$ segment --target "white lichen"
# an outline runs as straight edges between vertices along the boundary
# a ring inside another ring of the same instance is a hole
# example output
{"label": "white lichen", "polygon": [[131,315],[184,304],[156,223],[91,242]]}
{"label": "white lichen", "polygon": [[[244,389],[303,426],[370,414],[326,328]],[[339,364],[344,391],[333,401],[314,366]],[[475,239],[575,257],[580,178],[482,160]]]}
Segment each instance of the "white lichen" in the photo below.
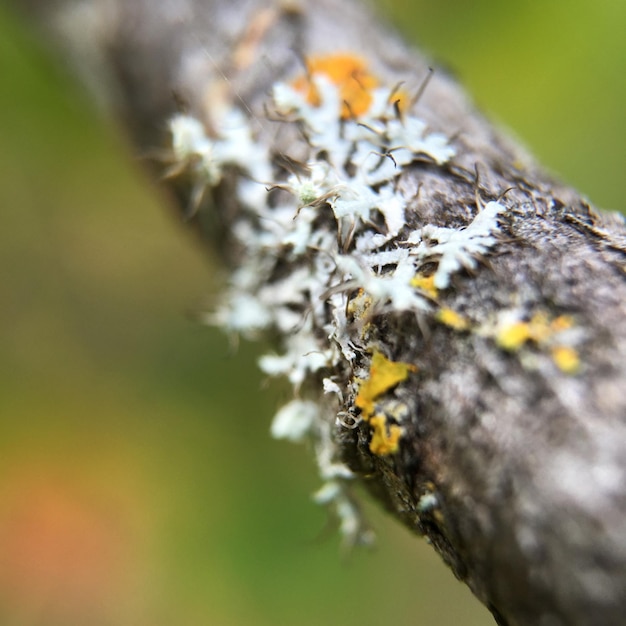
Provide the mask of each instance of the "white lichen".
{"label": "white lichen", "polygon": [[[267,329],[283,337],[278,353],[261,356],[260,367],[267,375],[287,377],[297,396],[278,411],[271,428],[273,437],[312,442],[323,486],[314,499],[335,509],[344,535],[356,541],[365,537],[362,522],[348,491],[352,472],[338,460],[333,436],[337,411],[346,391],[329,375],[354,362],[357,353],[347,312],[349,299],[360,289],[363,301],[351,314],[364,318],[373,313],[432,313],[432,300],[412,282],[424,263],[436,262],[435,288],[448,288],[452,275],[462,269],[475,269],[478,260],[498,242],[499,218],[506,208],[500,202],[490,202],[462,229],[428,225],[412,230],[407,227],[405,214],[409,200],[395,182],[409,164],[425,160],[440,166],[452,160],[456,152],[445,134],[430,132],[426,123],[408,111],[397,112],[390,86],[373,86],[367,94],[370,102],[359,114],[346,115],[346,101],[339,86],[324,72],[310,72],[309,85],[316,93],[316,101],[294,83],[278,83],[272,88],[273,108],[288,123],[296,123],[306,138],[309,161],[290,174],[274,180],[271,156],[256,139],[252,124],[237,107],[221,107],[217,115],[211,115],[211,133],[199,119],[181,114],[170,119],[174,171],[187,170],[197,190],[220,185],[229,167],[241,173],[236,189],[241,210],[232,232],[244,254],[224,298],[211,320],[231,332],[254,336]],[[327,407],[322,411],[318,400],[301,397],[317,387],[326,393]],[[271,188],[279,190],[278,200],[269,201]]]}
{"label": "white lichen", "polygon": [[255,181],[266,182],[271,179],[271,165],[266,149],[254,139],[251,127],[246,117],[239,109],[231,108],[223,112],[218,124],[218,133],[214,138],[209,136],[202,122],[187,114],[177,114],[169,121],[169,129],[172,136],[172,149],[175,162],[188,165],[197,182],[206,187],[213,187],[221,182],[225,166],[236,167]]}
{"label": "white lichen", "polygon": [[271,376],[286,376],[297,390],[308,375],[330,367],[334,361],[334,351],[331,347],[321,350],[317,341],[307,327],[300,332],[288,337],[286,341],[284,355],[266,354],[260,358],[259,365],[262,371]]}
{"label": "white lichen", "polygon": [[417,507],[419,512],[422,514],[428,513],[437,507],[439,503],[437,496],[433,493],[426,493],[420,497]]}
{"label": "white lichen", "polygon": [[316,421],[320,419],[319,413],[320,409],[319,404],[311,401],[295,399],[285,405],[276,413],[271,426],[271,433],[274,438],[279,439],[287,439],[296,442],[301,442],[311,431]]}
{"label": "white lichen", "polygon": [[506,210],[505,206],[498,202],[492,201],[479,211],[473,220],[466,228],[458,229],[427,225],[418,231],[411,233],[406,241],[411,244],[418,245],[410,251],[412,255],[423,261],[430,259],[438,259],[438,266],[435,274],[434,285],[437,289],[444,289],[449,286],[451,276],[462,268],[469,269],[475,269],[479,260],[497,243],[497,234],[500,230],[498,216]]}

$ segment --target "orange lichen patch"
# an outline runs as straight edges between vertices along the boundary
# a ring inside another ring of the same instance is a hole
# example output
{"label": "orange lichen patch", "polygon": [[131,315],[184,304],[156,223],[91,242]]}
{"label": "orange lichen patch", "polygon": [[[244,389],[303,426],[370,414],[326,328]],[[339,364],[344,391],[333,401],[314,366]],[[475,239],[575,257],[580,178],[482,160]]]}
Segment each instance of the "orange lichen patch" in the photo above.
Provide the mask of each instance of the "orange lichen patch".
{"label": "orange lichen patch", "polygon": [[470,329],[470,324],[468,320],[450,308],[442,307],[435,315],[435,319],[436,319],[443,324],[453,329],[462,332]]}
{"label": "orange lichen patch", "polygon": [[371,452],[376,455],[383,456],[395,453],[399,447],[399,440],[403,433],[402,428],[394,424],[387,427],[387,421],[385,415],[376,415],[370,419],[370,424],[373,428],[373,432],[369,447]]}
{"label": "orange lichen patch", "polygon": [[430,276],[425,276],[421,274],[418,274],[411,280],[410,285],[422,291],[431,298],[436,299],[438,296],[438,291],[434,284],[435,274],[431,274]]}
{"label": "orange lichen patch", "polygon": [[368,379],[360,381],[359,391],[355,400],[355,406],[361,409],[363,419],[368,421],[375,411],[375,403],[378,398],[385,393],[407,378],[410,372],[414,372],[418,369],[414,365],[401,362],[393,362],[386,358],[382,353],[375,351],[372,357],[370,368],[370,374]]}
{"label": "orange lichen patch", "polygon": [[555,346],[551,352],[553,361],[561,371],[567,374],[576,374],[580,368],[580,358],[578,352],[574,348],[567,346]]}
{"label": "orange lichen patch", "polygon": [[297,78],[293,83],[294,88],[306,94],[308,102],[313,106],[317,106],[321,103],[318,91],[311,79],[316,74],[323,74],[334,84],[339,88],[340,96],[343,103],[341,113],[343,119],[360,116],[367,112],[372,102],[372,90],[378,86],[379,82],[377,78],[371,74],[364,60],[356,55],[345,53],[306,58],[307,75]]}

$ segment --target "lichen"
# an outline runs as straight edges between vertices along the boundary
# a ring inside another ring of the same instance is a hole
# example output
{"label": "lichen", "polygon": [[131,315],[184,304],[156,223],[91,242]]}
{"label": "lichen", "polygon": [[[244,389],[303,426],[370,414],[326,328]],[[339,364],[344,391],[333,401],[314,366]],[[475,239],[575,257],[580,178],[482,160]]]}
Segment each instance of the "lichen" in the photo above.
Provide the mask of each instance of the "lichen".
{"label": "lichen", "polygon": [[410,234],[407,241],[416,246],[411,251],[412,255],[423,261],[429,259],[438,259],[438,266],[434,276],[433,285],[438,290],[449,287],[451,276],[461,269],[475,269],[479,260],[498,242],[497,235],[500,230],[498,219],[500,215],[507,209],[500,202],[492,201],[478,212],[470,224],[465,229],[459,229],[427,225],[421,229]]}
{"label": "lichen", "polygon": [[434,274],[425,277],[423,274],[417,274],[411,281],[410,285],[416,288],[416,289],[420,290],[429,296],[434,300],[436,300],[439,294],[438,289],[434,286],[435,276]]}
{"label": "lichen", "polygon": [[367,112],[371,105],[373,97],[372,92],[378,85],[379,81],[369,70],[365,61],[361,58],[352,54],[336,54],[308,58],[306,61],[307,73],[297,79],[292,83],[294,88],[305,95],[308,103],[314,106],[321,106],[321,96],[312,78],[316,75],[325,75],[332,83],[338,87],[342,104],[341,115],[343,119],[360,116]]}
{"label": "lichen", "polygon": [[[457,151],[447,134],[433,131],[411,109],[413,102],[407,92],[375,75],[362,58],[350,52],[306,59],[306,72],[273,86],[267,108],[274,118],[296,126],[305,139],[299,147],[298,165],[290,167],[288,157],[277,168],[269,151],[257,139],[256,127],[232,101],[206,113],[211,128],[191,115],[175,115],[168,125],[172,136],[170,176],[184,172],[191,180],[193,205],[199,205],[203,193],[221,184],[232,171],[238,174],[235,190],[240,208],[231,232],[242,255],[221,303],[209,319],[229,332],[255,337],[267,330],[282,338],[276,353],[263,356],[259,362],[266,375],[286,377],[293,386],[294,398],[278,412],[271,429],[275,437],[311,442],[324,485],[316,499],[334,509],[349,540],[360,540],[364,531],[349,493],[352,472],[338,460],[335,440],[336,428],[369,428],[371,453],[389,455],[398,450],[406,404],[396,412],[376,408],[390,402],[391,391],[415,370],[415,365],[390,361],[368,341],[369,323],[375,315],[409,313],[433,318],[459,332],[468,329],[463,317],[438,302],[443,292],[452,288],[452,278],[463,270],[473,270],[499,241],[500,219],[507,209],[499,200],[469,209],[473,216],[463,227],[455,228],[426,224],[410,228],[405,217],[412,195],[395,183],[411,164],[427,161],[434,167],[449,165]],[[357,395],[351,394],[346,375],[340,387],[333,373],[357,370]],[[348,416],[335,421],[326,414],[354,397]],[[572,357],[562,353],[554,360],[572,369]],[[363,368],[368,352],[372,355],[369,370]],[[327,394],[322,408],[316,390]]]}
{"label": "lichen", "polygon": [[459,332],[465,331],[470,329],[470,322],[457,312],[447,307],[441,307],[435,314],[435,319],[445,325]]}
{"label": "lichen", "polygon": [[367,421],[374,415],[376,402],[378,398],[408,378],[409,373],[417,371],[416,366],[408,363],[394,362],[388,359],[380,352],[375,350],[372,357],[368,378],[358,381],[359,390],[354,402],[355,406],[361,410],[362,417]]}
{"label": "lichen", "polygon": [[581,365],[580,357],[578,351],[571,346],[557,345],[552,348],[551,355],[554,362],[561,371],[567,374],[575,374],[579,372]]}
{"label": "lichen", "polygon": [[496,343],[502,349],[512,353],[520,352],[525,348],[533,346],[541,351],[549,353],[553,362],[559,370],[566,374],[573,375],[579,372],[581,365],[580,357],[577,348],[583,337],[574,320],[570,315],[559,315],[551,319],[544,310],[535,311],[531,316],[525,316],[524,312],[517,309],[501,311],[494,329],[492,333]]}
{"label": "lichen", "polygon": [[369,447],[370,451],[374,454],[380,456],[387,456],[398,451],[400,438],[403,433],[402,428],[396,424],[388,425],[386,416],[381,414],[372,417],[369,421],[372,431],[372,436]]}

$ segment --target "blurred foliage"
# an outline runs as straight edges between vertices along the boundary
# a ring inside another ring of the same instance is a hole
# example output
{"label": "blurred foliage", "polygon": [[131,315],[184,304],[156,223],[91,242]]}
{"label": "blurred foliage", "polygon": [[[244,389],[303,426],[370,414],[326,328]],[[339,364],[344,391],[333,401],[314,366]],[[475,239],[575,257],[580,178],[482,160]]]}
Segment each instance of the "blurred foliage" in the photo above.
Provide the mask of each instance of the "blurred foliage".
{"label": "blurred foliage", "polygon": [[[188,313],[207,307],[221,282],[218,268],[171,217],[115,127],[99,119],[85,96],[6,9],[0,6],[0,116],[0,201],[4,226],[0,232],[0,279],[4,294],[0,315],[0,621],[5,626],[328,624],[371,626],[382,624],[489,624],[493,621],[439,561],[429,547],[367,505],[380,537],[378,550],[340,557],[336,535],[327,532],[325,514],[307,498],[319,483],[305,450],[269,439],[268,424],[282,392],[277,384],[267,390],[254,362],[259,349],[243,344],[235,356],[227,338],[190,320]],[[543,160],[603,206],[621,207],[624,133],[624,5],[621,1],[520,3],[407,2],[383,2],[411,38],[420,41],[471,86],[479,105],[514,127]]]}

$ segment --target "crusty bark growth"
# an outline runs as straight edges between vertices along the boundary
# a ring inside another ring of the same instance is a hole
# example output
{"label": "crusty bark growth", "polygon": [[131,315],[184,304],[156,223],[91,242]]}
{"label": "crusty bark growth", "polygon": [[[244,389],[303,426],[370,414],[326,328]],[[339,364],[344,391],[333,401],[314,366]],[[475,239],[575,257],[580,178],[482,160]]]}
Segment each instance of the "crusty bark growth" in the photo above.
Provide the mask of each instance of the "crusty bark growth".
{"label": "crusty bark growth", "polygon": [[[595,212],[576,192],[547,177],[532,160],[474,111],[459,87],[437,71],[416,103],[411,100],[428,71],[426,61],[385,29],[359,4],[347,2],[283,3],[180,0],[156,5],[145,0],[89,0],[60,10],[47,3],[30,3],[63,26],[92,80],[123,119],[141,151],[163,151],[170,164],[154,166],[174,180],[182,211],[211,246],[218,245],[236,273],[224,306],[213,318],[227,328],[275,335],[278,353],[261,361],[266,372],[287,375],[295,387],[295,400],[279,412],[273,427],[275,436],[313,439],[325,486],[317,499],[335,506],[351,539],[364,537],[348,485],[360,479],[399,520],[429,539],[444,559],[503,625],[620,624],[626,612],[626,232],[620,218]],[[336,70],[342,63],[355,64],[343,79]]]}

